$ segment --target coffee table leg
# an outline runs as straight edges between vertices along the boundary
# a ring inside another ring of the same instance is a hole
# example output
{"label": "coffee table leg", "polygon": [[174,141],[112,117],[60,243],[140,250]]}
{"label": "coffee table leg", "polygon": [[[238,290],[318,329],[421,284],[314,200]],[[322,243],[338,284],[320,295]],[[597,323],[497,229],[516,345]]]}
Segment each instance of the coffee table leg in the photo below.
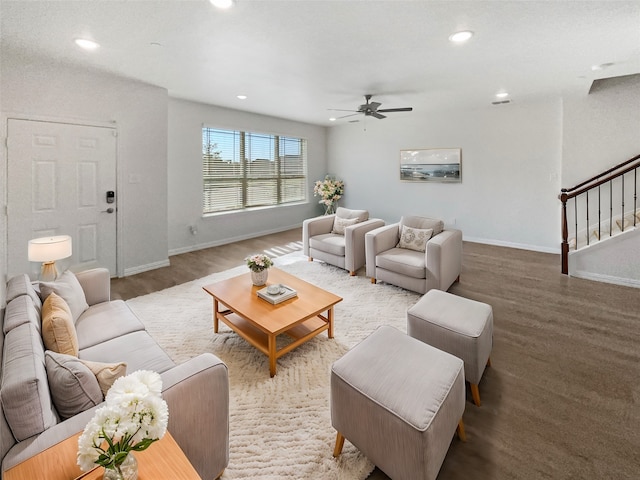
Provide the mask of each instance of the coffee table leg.
{"label": "coffee table leg", "polygon": [[214,298],[213,303],[213,325],[214,333],[218,333],[218,316],[217,318],[218,310],[218,300]]}
{"label": "coffee table leg", "polygon": [[276,364],[277,360],[276,355],[276,335],[269,335],[268,340],[269,360],[270,376],[273,377],[276,375]]}
{"label": "coffee table leg", "polygon": [[328,329],[328,338],[333,338],[334,336],[334,323],[333,310],[333,306],[329,308],[328,313],[329,328]]}

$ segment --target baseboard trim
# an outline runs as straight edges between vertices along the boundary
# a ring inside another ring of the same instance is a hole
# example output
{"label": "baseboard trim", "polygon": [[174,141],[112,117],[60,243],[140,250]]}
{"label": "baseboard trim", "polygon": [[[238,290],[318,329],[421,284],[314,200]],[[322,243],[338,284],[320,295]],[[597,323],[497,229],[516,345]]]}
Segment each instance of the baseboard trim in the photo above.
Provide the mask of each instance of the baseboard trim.
{"label": "baseboard trim", "polygon": [[192,252],[204,249],[250,239],[262,236],[281,232],[301,227],[303,223],[299,223],[294,225],[280,227],[273,229],[257,232],[253,232],[248,234],[202,243],[184,247],[175,248],[169,250],[169,256]]}
{"label": "baseboard trim", "polygon": [[463,236],[463,240],[475,243],[485,244],[505,247],[526,250],[534,251],[544,253],[560,254],[561,252],[560,247],[556,248],[536,246],[536,245],[523,244],[496,240],[473,237]]}
{"label": "baseboard trim", "polygon": [[165,260],[129,268],[125,268],[124,276],[136,275],[135,274],[141,273],[159,268],[170,266],[169,258]]}
{"label": "baseboard trim", "polygon": [[637,288],[640,288],[640,280],[613,276],[583,271],[577,271],[573,272],[570,272],[570,276],[572,277],[612,284]]}

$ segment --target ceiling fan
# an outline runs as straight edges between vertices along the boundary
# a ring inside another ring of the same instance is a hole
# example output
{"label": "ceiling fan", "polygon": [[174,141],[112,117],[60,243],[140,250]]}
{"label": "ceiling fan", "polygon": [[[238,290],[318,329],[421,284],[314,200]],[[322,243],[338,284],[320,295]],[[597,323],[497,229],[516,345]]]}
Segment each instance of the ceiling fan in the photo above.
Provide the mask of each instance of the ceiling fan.
{"label": "ceiling fan", "polygon": [[366,103],[359,106],[357,110],[351,110],[329,109],[335,111],[356,112],[351,114],[338,117],[337,119],[345,118],[360,114],[364,114],[366,116],[371,116],[381,120],[387,117],[381,113],[412,111],[412,107],[393,108],[385,109],[379,109],[382,103],[376,102],[370,102],[372,95],[367,93],[365,96]]}

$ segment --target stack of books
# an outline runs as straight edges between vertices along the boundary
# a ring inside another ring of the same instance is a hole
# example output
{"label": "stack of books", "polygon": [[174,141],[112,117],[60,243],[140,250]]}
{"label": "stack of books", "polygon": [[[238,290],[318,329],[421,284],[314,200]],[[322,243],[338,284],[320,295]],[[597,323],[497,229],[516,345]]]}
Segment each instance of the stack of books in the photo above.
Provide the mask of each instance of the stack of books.
{"label": "stack of books", "polygon": [[[280,288],[276,289],[274,285],[271,285],[257,291],[257,295],[261,298],[267,301],[272,304],[276,304],[280,303],[297,296],[297,292],[292,288],[282,284],[279,284]],[[270,291],[275,292],[270,294]]]}

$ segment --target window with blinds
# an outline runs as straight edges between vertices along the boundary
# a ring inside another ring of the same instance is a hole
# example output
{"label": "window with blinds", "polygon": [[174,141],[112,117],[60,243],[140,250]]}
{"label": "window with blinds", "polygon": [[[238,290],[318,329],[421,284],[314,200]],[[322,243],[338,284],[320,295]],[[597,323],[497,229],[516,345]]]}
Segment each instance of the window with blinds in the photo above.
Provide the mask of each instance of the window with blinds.
{"label": "window with blinds", "polygon": [[265,134],[226,130],[203,127],[202,131],[203,151],[203,214],[306,201],[306,140],[297,138]]}

